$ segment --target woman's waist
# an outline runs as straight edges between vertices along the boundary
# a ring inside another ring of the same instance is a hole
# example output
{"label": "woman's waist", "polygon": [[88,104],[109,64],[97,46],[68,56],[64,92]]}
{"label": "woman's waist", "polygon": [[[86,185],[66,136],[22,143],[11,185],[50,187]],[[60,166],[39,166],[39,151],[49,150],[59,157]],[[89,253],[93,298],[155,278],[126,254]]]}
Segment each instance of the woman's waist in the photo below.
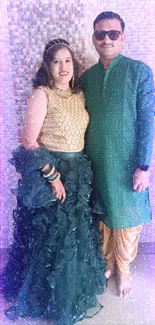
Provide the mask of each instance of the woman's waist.
{"label": "woman's waist", "polygon": [[38,144],[45,146],[48,150],[56,153],[60,152],[61,153],[68,153],[70,156],[75,153],[75,154],[82,151],[84,147],[84,138],[82,141],[76,142],[69,142],[67,143],[66,141],[62,142],[54,141],[45,141],[41,139],[40,143]]}
{"label": "woman's waist", "polygon": [[50,151],[54,158],[67,159],[78,158],[82,156],[83,154],[83,150],[77,151],[56,151],[50,150]]}
{"label": "woman's waist", "polygon": [[42,134],[39,138],[38,141],[39,139],[40,144],[44,145],[50,150],[54,151],[73,152],[77,152],[82,150],[84,146],[84,132],[81,133],[81,134],[75,131],[76,132],[72,133],[66,134],[62,132],[61,134],[56,133],[56,132],[52,134],[47,132],[46,134]]}

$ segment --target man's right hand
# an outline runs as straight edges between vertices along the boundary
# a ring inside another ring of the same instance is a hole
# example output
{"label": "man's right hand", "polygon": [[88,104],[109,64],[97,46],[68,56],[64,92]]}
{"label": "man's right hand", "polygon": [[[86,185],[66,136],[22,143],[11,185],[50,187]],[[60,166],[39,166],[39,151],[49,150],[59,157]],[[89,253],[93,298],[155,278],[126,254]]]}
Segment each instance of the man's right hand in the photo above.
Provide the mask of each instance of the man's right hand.
{"label": "man's right hand", "polygon": [[149,171],[142,171],[141,169],[137,168],[134,174],[133,179],[133,187],[134,191],[139,192],[143,192],[149,185]]}

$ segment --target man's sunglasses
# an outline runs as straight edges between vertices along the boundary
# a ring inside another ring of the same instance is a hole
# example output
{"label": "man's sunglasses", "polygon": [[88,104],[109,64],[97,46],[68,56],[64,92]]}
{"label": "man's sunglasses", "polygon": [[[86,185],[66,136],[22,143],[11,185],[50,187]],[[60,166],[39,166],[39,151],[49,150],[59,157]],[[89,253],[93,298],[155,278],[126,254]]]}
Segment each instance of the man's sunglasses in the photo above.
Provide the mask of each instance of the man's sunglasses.
{"label": "man's sunglasses", "polygon": [[102,30],[98,30],[94,32],[94,36],[96,40],[100,41],[104,39],[107,34],[110,39],[116,41],[114,40],[118,40],[120,34],[121,36],[122,32],[115,30],[106,31]]}

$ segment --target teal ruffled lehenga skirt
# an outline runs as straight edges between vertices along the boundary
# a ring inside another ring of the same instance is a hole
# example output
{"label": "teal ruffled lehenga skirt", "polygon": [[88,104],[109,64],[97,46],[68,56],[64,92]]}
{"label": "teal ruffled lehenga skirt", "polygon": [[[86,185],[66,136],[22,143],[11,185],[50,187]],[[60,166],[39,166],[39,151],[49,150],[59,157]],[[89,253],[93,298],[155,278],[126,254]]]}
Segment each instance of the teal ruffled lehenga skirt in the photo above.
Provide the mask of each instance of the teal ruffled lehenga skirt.
{"label": "teal ruffled lehenga skirt", "polygon": [[[50,152],[44,147],[34,150],[25,150],[22,146],[13,152],[12,163],[15,165],[16,169],[21,175],[18,186],[13,192],[17,197],[17,208],[14,212],[14,242],[8,250],[8,261],[4,269],[1,274],[1,290],[4,296],[8,301],[12,301],[12,306],[6,310],[6,315],[12,319],[16,320],[19,316],[37,319],[52,321],[57,325],[71,325],[79,321],[85,317],[91,317],[99,311],[102,307],[97,300],[96,295],[103,294],[106,283],[106,279],[104,273],[106,263],[103,256],[98,227],[98,221],[97,216],[93,217],[90,206],[90,199],[92,188],[92,174],[90,163],[82,152],[78,153],[62,153]],[[47,163],[54,164],[61,174],[61,178],[66,190],[66,201],[62,204],[57,200],[51,190],[50,185],[42,175],[39,169]]]}

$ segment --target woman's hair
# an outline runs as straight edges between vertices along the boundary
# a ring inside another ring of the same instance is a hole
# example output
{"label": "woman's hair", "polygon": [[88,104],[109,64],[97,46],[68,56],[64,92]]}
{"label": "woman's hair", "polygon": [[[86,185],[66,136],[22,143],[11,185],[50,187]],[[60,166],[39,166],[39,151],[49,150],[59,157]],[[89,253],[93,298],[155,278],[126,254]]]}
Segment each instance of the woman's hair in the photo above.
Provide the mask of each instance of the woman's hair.
{"label": "woman's hair", "polygon": [[74,77],[74,82],[73,82],[72,78],[69,83],[69,85],[73,93],[79,92],[80,91],[79,72],[79,65],[77,61],[75,60],[74,55],[71,49],[69,44],[66,40],[59,38],[60,39],[55,39],[51,40],[47,45],[46,43],[45,49],[43,55],[43,60],[41,65],[37,72],[35,77],[32,81],[33,83],[33,87],[36,88],[39,86],[47,86],[51,88],[52,88],[51,84],[52,78],[52,76],[50,72],[50,62],[54,60],[55,55],[57,51],[65,47],[68,49],[71,55],[73,61]]}

